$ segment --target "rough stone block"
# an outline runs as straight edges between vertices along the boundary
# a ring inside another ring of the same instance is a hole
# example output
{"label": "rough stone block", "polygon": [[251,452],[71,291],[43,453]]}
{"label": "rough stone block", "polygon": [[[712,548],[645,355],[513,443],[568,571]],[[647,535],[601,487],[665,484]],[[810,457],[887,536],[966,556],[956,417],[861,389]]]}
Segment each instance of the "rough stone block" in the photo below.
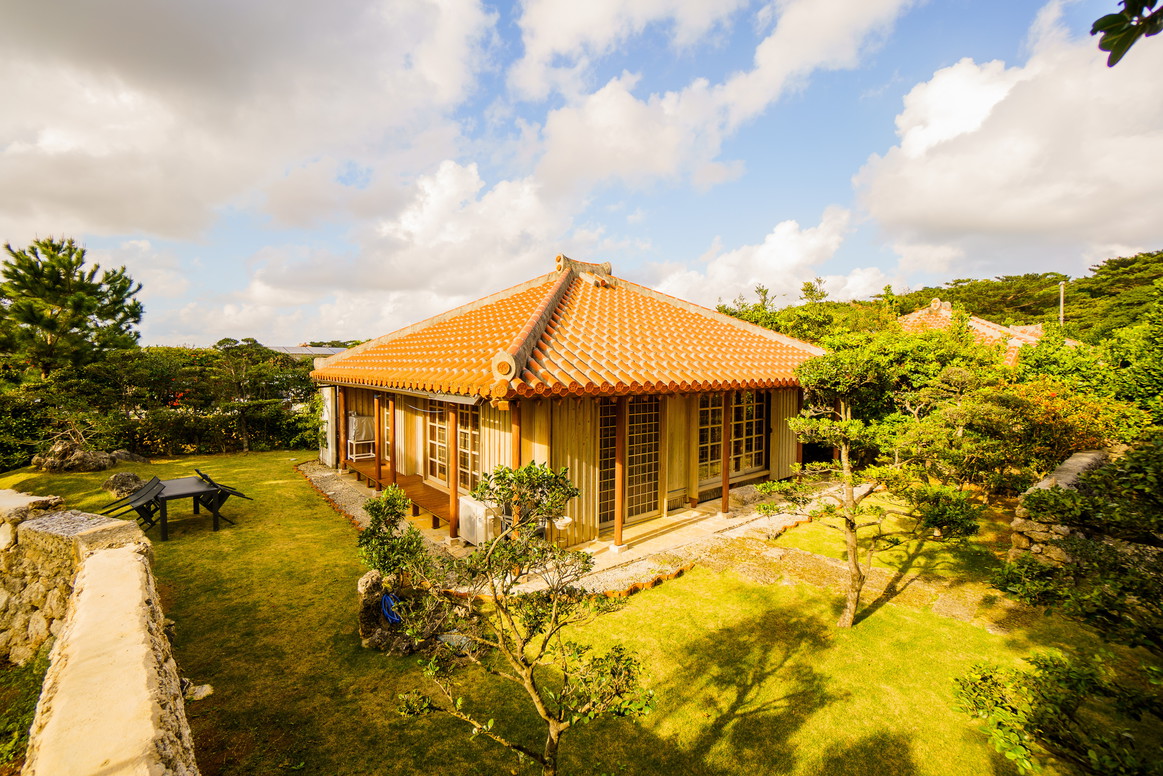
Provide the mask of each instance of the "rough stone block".
{"label": "rough stone block", "polygon": [[17,536],[14,523],[6,522],[0,523],[0,551],[7,550],[15,544]]}
{"label": "rough stone block", "polygon": [[1015,518],[1010,524],[1012,530],[1025,533],[1033,531],[1043,531],[1047,529],[1044,525],[1028,520],[1019,518]]}
{"label": "rough stone block", "polygon": [[1020,533],[1014,533],[1011,537],[1011,544],[1013,548],[1020,550],[1028,549],[1031,545],[1030,540],[1024,535]]}

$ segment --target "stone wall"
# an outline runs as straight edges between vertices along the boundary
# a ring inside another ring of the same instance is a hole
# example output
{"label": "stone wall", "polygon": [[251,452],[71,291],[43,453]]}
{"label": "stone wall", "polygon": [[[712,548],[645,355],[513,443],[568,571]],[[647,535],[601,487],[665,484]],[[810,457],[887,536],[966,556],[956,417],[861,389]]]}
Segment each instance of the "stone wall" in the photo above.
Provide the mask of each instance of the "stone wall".
{"label": "stone wall", "polygon": [[[1016,516],[1012,523],[1011,548],[1007,559],[1013,561],[1025,554],[1031,554],[1044,562],[1059,565],[1069,561],[1069,555],[1052,543],[1071,534],[1072,527],[1047,521],[1036,521],[1029,519],[1029,512],[1020,504],[1015,512]],[[1104,451],[1083,451],[1073,455],[1044,479],[1030,488],[1022,497],[1033,491],[1055,487],[1072,488],[1079,475],[1106,463],[1108,456]]]}
{"label": "stone wall", "polygon": [[23,546],[18,546],[18,535],[22,524],[62,505],[61,497],[36,497],[10,490],[0,490],[0,659],[21,665],[31,658],[50,636],[59,632],[71,591],[76,565],[71,543],[63,540],[58,542],[42,537],[31,539]]}
{"label": "stone wall", "polygon": [[143,774],[198,776],[176,664],[167,638],[151,567],[151,545],[134,522],[60,509],[60,498],[42,499],[0,490],[0,656],[23,663],[53,636],[49,667],[30,734],[30,743],[22,776],[45,776]]}

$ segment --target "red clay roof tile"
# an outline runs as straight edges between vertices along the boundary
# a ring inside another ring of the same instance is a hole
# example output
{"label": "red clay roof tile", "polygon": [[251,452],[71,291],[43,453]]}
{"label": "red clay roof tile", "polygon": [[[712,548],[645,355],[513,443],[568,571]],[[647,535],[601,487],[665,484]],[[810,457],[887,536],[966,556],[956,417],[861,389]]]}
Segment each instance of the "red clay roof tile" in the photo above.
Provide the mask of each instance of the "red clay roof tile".
{"label": "red clay roof tile", "polygon": [[796,385],[794,367],[823,351],[814,346],[659,293],[610,275],[608,265],[589,264],[558,257],[557,271],[327,358],[312,374],[316,381],[498,398],[573,395],[603,395],[684,392]]}

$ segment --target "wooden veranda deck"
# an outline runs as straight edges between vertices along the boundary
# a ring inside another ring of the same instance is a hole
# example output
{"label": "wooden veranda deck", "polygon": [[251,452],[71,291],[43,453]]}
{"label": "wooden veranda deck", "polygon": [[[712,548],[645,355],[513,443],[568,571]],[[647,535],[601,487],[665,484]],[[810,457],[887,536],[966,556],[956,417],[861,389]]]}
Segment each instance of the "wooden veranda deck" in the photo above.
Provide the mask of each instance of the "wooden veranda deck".
{"label": "wooden veranda deck", "polygon": [[[421,510],[433,515],[433,528],[438,528],[440,523],[447,525],[450,519],[449,494],[427,485],[421,475],[397,475],[396,483],[406,494],[413,503],[413,515],[418,515]],[[357,480],[366,481],[373,489],[378,484],[375,475],[375,462],[367,460],[354,461],[348,460],[345,465],[356,475]],[[381,488],[391,484],[391,474],[387,466],[381,466],[381,479],[379,483]]]}

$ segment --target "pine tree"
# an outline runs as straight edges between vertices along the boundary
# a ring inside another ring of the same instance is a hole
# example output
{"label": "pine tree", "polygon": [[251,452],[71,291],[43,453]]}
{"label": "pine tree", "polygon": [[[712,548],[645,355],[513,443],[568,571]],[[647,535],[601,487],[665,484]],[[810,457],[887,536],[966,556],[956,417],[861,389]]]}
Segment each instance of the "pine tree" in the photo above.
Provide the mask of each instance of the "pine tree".
{"label": "pine tree", "polygon": [[4,245],[9,257],[0,268],[0,347],[13,370],[43,377],[62,366],[88,364],[106,350],[134,347],[139,337],[135,328],[142,316],[142,304],[134,298],[141,287],[126,272],[124,267],[101,271],[98,265],[86,266],[85,249],[71,240],[48,238],[35,241],[23,250],[16,250],[9,244]]}

